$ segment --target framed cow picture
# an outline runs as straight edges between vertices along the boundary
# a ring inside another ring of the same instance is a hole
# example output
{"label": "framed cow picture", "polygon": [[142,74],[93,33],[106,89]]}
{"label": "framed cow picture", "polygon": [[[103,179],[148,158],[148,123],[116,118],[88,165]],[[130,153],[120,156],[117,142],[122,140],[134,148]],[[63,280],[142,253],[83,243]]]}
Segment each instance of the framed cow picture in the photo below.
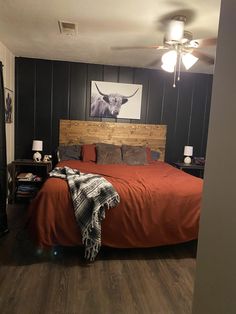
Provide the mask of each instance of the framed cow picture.
{"label": "framed cow picture", "polygon": [[136,84],[115,83],[111,82],[97,81],[91,81],[91,108],[90,115],[91,117],[110,118],[140,119],[141,111],[142,85]]}

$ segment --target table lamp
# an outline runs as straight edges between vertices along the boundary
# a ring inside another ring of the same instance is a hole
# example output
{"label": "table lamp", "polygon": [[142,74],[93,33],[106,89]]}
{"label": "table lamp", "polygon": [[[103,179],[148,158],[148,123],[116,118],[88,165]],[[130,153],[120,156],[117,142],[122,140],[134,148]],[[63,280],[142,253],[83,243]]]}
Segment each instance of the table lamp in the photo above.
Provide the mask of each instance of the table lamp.
{"label": "table lamp", "polygon": [[186,156],[184,159],[184,163],[187,164],[191,164],[191,157],[193,154],[193,146],[185,146],[184,149],[184,156]]}
{"label": "table lamp", "polygon": [[40,152],[41,150],[42,152],[43,146],[43,141],[39,140],[33,140],[32,149],[32,151],[36,151],[35,152],[33,156],[33,160],[37,162],[40,162],[42,158],[42,156]]}

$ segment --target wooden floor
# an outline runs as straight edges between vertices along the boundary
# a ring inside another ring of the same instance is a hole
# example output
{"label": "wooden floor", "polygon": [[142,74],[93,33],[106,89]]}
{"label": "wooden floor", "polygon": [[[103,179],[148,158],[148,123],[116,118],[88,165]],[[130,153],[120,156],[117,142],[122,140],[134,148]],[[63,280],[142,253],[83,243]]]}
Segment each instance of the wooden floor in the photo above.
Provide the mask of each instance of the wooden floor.
{"label": "wooden floor", "polygon": [[191,313],[191,308],[195,267],[196,243],[195,241],[182,245],[145,249],[124,250],[103,248],[95,262],[91,264],[86,264],[83,259],[83,248],[61,249],[56,256],[51,252],[46,252],[39,254],[28,239],[23,228],[25,217],[25,207],[15,205],[8,208],[10,233],[0,239],[0,314],[7,314],[123,314],[131,314],[135,313],[146,314],[152,313],[157,314],[186,314]]}

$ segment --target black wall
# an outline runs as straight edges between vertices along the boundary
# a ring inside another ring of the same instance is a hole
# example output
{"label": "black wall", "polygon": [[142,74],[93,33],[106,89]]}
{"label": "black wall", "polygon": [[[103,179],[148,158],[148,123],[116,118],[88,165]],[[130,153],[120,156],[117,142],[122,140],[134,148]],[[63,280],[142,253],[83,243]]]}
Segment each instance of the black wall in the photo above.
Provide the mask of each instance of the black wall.
{"label": "black wall", "polygon": [[[44,143],[44,154],[53,153],[58,145],[59,125],[59,119],[98,120],[90,117],[90,93],[92,80],[143,84],[141,120],[117,119],[118,122],[157,124],[168,124],[166,152],[166,161],[170,162],[183,159],[183,145],[194,145],[194,156],[205,156],[207,138],[212,79],[212,75],[189,73],[181,73],[181,78],[176,88],[172,88],[173,80],[173,75],[163,71],[124,67],[79,63],[22,58],[16,58],[16,116],[15,139],[15,158],[32,158],[31,144],[33,139],[41,139]],[[114,119],[103,119],[107,121],[117,121]]]}

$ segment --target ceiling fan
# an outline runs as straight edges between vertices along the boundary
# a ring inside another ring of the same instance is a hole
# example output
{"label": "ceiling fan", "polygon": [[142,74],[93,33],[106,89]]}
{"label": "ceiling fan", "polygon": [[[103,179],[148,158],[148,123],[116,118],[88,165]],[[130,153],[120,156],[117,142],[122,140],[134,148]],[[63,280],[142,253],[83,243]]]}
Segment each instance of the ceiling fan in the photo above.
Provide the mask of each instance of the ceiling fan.
{"label": "ceiling fan", "polygon": [[[174,72],[174,82],[173,87],[175,87],[176,77],[178,81],[180,78],[180,74],[181,62],[182,62],[186,70],[190,69],[199,59],[206,63],[210,65],[214,65],[214,58],[200,51],[199,52],[199,48],[216,45],[217,39],[215,38],[197,39],[193,39],[192,33],[184,29],[186,21],[186,16],[182,15],[178,15],[171,18],[168,23],[166,32],[164,36],[163,45],[141,46],[135,46],[111,47],[115,50],[140,49],[148,49],[167,50],[167,52],[162,55],[162,69],[168,72]],[[161,60],[159,58],[147,65],[151,67],[155,65]]]}

